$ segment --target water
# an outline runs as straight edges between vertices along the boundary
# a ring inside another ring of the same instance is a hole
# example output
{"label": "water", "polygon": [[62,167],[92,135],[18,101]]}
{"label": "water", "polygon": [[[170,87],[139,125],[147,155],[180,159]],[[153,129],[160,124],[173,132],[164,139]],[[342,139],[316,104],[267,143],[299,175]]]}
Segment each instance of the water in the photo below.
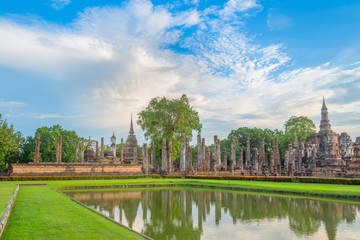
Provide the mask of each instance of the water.
{"label": "water", "polygon": [[100,211],[111,218],[131,228],[155,239],[229,239],[233,240],[238,239],[360,239],[360,220],[359,213],[360,205],[293,198],[231,192],[211,191],[195,189],[185,190],[173,189],[169,189],[98,192],[73,192],[67,194],[77,200]]}

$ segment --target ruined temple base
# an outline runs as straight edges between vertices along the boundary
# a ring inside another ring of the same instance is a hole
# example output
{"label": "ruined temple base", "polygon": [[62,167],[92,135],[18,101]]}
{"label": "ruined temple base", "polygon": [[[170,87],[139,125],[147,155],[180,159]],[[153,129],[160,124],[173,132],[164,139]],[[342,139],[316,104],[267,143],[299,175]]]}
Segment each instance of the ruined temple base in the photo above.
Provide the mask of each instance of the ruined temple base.
{"label": "ruined temple base", "polygon": [[12,164],[12,171],[10,176],[100,176],[123,175],[134,175],[143,174],[141,165],[135,165],[113,164],[89,163],[41,163],[37,164]]}

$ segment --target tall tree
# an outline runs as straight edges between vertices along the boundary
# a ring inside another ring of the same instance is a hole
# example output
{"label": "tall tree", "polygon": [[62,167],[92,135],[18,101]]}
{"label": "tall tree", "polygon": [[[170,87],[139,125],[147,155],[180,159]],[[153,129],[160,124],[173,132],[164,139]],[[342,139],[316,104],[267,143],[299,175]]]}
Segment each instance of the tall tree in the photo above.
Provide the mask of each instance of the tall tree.
{"label": "tall tree", "polygon": [[172,99],[170,100],[164,97],[158,97],[151,99],[151,100],[145,110],[141,111],[138,115],[137,125],[140,125],[145,134],[145,139],[151,139],[155,144],[156,152],[157,156],[160,156],[162,137],[167,139],[172,138],[174,159],[179,158],[180,144],[180,139],[182,132],[187,137],[192,138],[192,131],[194,130],[200,132],[202,127],[198,114],[189,103],[189,100],[185,94],[183,94],[180,99]]}
{"label": "tall tree", "polygon": [[303,116],[292,116],[284,123],[285,132],[284,136],[281,138],[279,144],[280,144],[279,149],[281,154],[283,155],[284,151],[288,150],[288,143],[294,141],[295,135],[296,133],[299,143],[303,143],[309,136],[315,133],[316,133],[316,127],[313,121],[307,117]]}
{"label": "tall tree", "polygon": [[[75,131],[69,131],[65,130],[59,125],[55,125],[50,127],[41,127],[36,130],[35,135],[40,132],[40,162],[56,162],[56,151],[57,141],[62,134],[62,162],[74,162],[76,159],[76,142],[81,140]],[[31,137],[27,137],[26,142],[23,146],[24,162],[29,162],[33,161],[34,157],[35,145],[35,137],[29,136]]]}
{"label": "tall tree", "polygon": [[16,162],[19,157],[20,153],[20,148],[24,141],[24,137],[23,139],[21,132],[15,131],[13,125],[9,126],[6,120],[7,119],[3,120],[1,118],[1,113],[0,116],[0,172],[4,171],[8,168],[11,163]]}

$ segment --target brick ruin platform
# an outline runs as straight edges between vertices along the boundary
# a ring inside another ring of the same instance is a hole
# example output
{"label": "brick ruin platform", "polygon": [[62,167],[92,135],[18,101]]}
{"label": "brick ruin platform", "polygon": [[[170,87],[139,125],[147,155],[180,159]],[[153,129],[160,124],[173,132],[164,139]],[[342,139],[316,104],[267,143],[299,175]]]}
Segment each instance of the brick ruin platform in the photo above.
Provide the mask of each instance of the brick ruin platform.
{"label": "brick ruin platform", "polygon": [[142,174],[142,169],[141,165],[108,164],[88,163],[82,163],[41,163],[37,164],[12,164],[12,172],[9,176],[95,176],[118,175],[133,175]]}

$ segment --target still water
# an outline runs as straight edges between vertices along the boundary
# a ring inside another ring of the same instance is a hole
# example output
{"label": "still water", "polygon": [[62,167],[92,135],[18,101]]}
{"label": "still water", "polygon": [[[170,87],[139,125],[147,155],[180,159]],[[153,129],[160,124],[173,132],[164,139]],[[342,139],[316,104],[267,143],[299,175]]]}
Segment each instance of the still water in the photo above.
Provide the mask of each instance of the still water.
{"label": "still water", "polygon": [[359,213],[360,205],[293,198],[231,192],[211,191],[195,189],[188,190],[168,189],[158,189],[156,190],[142,190],[98,192],[72,192],[67,195],[89,206],[94,208],[113,219],[131,228],[155,239],[229,239],[233,240],[238,239],[360,239],[360,218]]}

